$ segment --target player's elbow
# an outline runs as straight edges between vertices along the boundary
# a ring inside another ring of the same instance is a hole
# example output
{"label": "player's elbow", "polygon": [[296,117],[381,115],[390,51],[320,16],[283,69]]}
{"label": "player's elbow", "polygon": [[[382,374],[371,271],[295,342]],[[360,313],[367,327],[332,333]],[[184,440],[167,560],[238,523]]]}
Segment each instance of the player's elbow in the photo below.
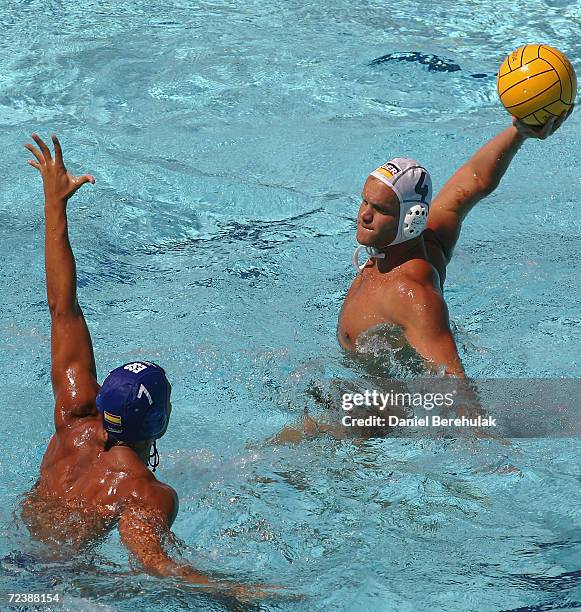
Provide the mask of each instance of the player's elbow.
{"label": "player's elbow", "polygon": [[490,195],[498,187],[500,180],[491,173],[483,172],[480,168],[470,165],[468,169],[470,173],[473,187],[472,188],[477,195],[479,199]]}
{"label": "player's elbow", "polygon": [[499,179],[494,179],[490,178],[479,178],[479,192],[481,195],[481,197],[486,197],[493,193],[499,185],[500,181]]}
{"label": "player's elbow", "polygon": [[54,299],[48,298],[48,305],[49,311],[52,319],[61,319],[72,315],[77,316],[80,312],[80,308],[76,299],[72,302],[68,300]]}

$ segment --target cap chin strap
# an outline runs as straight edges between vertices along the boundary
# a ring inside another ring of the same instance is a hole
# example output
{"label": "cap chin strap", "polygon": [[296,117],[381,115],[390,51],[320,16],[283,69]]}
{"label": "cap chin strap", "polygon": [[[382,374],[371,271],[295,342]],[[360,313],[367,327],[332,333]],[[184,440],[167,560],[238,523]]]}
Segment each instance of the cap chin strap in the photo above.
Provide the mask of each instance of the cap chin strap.
{"label": "cap chin strap", "polygon": [[[353,254],[352,261],[353,265],[358,273],[362,272],[369,258],[383,259],[387,255],[374,247],[365,246],[360,244],[355,250]],[[359,264],[359,255],[362,249],[365,249],[368,256],[368,258],[363,264]]]}
{"label": "cap chin strap", "polygon": [[159,455],[156,445],[156,441],[154,439],[153,443],[148,460],[148,465],[152,468],[152,472],[155,472],[157,467],[158,467],[160,462]]}

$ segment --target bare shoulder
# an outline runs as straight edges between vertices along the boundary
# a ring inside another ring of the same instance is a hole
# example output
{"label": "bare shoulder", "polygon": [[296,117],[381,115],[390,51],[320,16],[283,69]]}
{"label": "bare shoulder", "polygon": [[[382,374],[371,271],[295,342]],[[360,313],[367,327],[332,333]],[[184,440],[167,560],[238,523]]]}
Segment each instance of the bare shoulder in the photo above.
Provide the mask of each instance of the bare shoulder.
{"label": "bare shoulder", "polygon": [[440,302],[444,300],[441,292],[438,287],[431,283],[427,283],[413,277],[404,277],[399,279],[390,286],[390,292],[396,294],[402,305],[407,308],[414,307],[424,307],[429,305],[433,302]]}
{"label": "bare shoulder", "polygon": [[447,312],[446,307],[440,287],[440,278],[437,272],[430,263],[422,260],[415,260],[395,277],[388,287],[391,298],[386,301],[392,317],[396,319],[395,323],[405,328],[412,322],[416,325],[429,323],[429,319],[441,320],[443,313]]}
{"label": "bare shoulder", "polygon": [[82,470],[79,466],[81,459],[86,468],[86,462],[93,462],[103,444],[103,429],[99,417],[88,417],[81,419],[77,418],[73,419],[59,418],[55,432],[48,445],[41,464],[41,476],[49,469],[54,468],[56,464],[64,461],[72,467],[67,476],[72,477],[78,473],[82,474]]}
{"label": "bare shoulder", "polygon": [[397,294],[399,298],[408,303],[416,301],[418,297],[423,297],[431,295],[434,293],[442,297],[440,286],[441,286],[441,281],[439,273],[436,267],[431,263],[423,259],[415,259],[407,262],[398,269],[397,273],[391,277],[387,286],[388,290]]}
{"label": "bare shoulder", "polygon": [[96,406],[96,397],[100,388],[94,377],[82,371],[79,372],[75,367],[71,367],[65,373],[64,380],[57,386],[58,392],[55,397],[55,408],[54,412],[55,428],[58,429],[71,423],[87,417],[95,417],[98,413]]}
{"label": "bare shoulder", "polygon": [[130,489],[130,493],[127,502],[128,509],[138,509],[142,508],[157,511],[165,517],[167,517],[170,527],[173,522],[178,511],[179,503],[176,491],[169,484],[158,481],[149,471],[147,475],[135,479]]}

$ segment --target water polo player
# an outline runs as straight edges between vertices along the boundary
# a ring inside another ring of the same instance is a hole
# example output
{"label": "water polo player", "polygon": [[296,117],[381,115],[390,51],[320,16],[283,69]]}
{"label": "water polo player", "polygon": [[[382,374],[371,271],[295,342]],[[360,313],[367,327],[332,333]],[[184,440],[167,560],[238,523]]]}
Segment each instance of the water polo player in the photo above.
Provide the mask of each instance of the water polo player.
{"label": "water polo player", "polygon": [[[360,244],[353,257],[357,275],[348,292],[339,316],[338,339],[346,350],[356,350],[358,339],[364,332],[383,324],[393,324],[401,329],[410,345],[422,356],[430,367],[452,375],[464,376],[463,368],[449,324],[448,312],[443,293],[446,270],[460,233],[462,222],[475,204],[496,188],[514,156],[527,138],[545,138],[555,132],[569,115],[570,111],[557,118],[552,118],[541,128],[535,129],[513,118],[513,124],[488,142],[464,165],[453,175],[431,203],[431,179],[427,170],[409,158],[395,158],[371,173],[364,185],[357,221],[357,240]],[[366,263],[359,265],[359,254],[364,247],[368,256]]]}
{"label": "water polo player", "polygon": [[158,462],[156,442],[166,431],[171,411],[171,387],[162,368],[154,363],[143,361],[126,364],[113,370],[99,388],[90,334],[77,299],[75,262],[68,236],[66,208],[68,199],[85,183],[95,183],[92,176],[73,177],[66,171],[58,138],[53,134],[54,159],[48,147],[38,136],[33,134],[37,147],[31,144],[24,145],[36,158],[28,162],[42,173],[45,199],[45,249],[46,287],[51,319],[51,376],[55,402],[55,430],[42,461],[39,479],[23,502],[22,514],[32,536],[57,545],[79,549],[118,525],[121,539],[147,572],[161,577],[174,576],[213,591],[245,598],[250,591],[245,587],[213,580],[185,564],[175,562],[164,551],[163,543],[172,539],[170,529],[178,510],[178,497],[171,487],[157,480],[148,467],[149,461],[155,470]]}

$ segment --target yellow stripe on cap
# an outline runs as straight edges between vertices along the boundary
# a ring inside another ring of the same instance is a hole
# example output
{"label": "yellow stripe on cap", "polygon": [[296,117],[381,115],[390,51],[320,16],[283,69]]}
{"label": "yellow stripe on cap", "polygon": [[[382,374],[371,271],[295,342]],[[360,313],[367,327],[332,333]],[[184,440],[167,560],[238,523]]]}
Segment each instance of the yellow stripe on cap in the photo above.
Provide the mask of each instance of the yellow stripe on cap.
{"label": "yellow stripe on cap", "polygon": [[108,422],[114,424],[121,425],[122,421],[121,416],[114,415],[104,411],[104,419]]}
{"label": "yellow stripe on cap", "polygon": [[391,181],[394,175],[382,165],[375,170],[375,172],[381,174]]}

